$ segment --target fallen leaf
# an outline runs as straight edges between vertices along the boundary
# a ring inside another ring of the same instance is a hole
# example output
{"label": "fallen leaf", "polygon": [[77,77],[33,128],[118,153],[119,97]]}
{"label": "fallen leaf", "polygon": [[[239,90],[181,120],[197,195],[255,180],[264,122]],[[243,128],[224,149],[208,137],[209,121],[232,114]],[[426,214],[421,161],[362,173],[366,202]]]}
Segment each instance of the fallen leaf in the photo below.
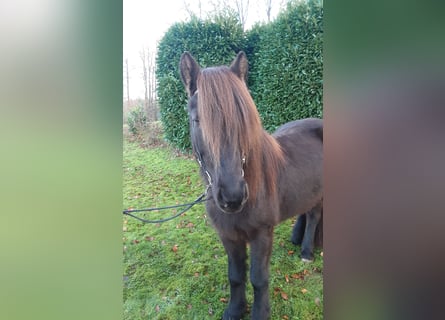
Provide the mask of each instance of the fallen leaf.
{"label": "fallen leaf", "polygon": [[284,300],[288,300],[288,296],[285,292],[281,292],[281,296]]}
{"label": "fallen leaf", "polygon": [[275,296],[282,290],[280,288],[276,287],[274,289],[274,296]]}
{"label": "fallen leaf", "polygon": [[289,250],[288,253],[288,255],[293,255],[294,253],[294,251],[293,250]]}
{"label": "fallen leaf", "polygon": [[323,250],[320,254],[321,257],[323,257]]}
{"label": "fallen leaf", "polygon": [[189,310],[192,309],[192,305],[190,304],[188,305],[187,306],[188,311]]}
{"label": "fallen leaf", "polygon": [[172,250],[173,252],[177,252],[178,248],[179,247],[175,244],[172,248]]}
{"label": "fallen leaf", "polygon": [[285,278],[286,282],[289,283],[289,277],[286,273]]}
{"label": "fallen leaf", "polygon": [[160,309],[159,305],[156,305],[155,310],[157,312],[161,311],[160,310]]}
{"label": "fallen leaf", "polygon": [[314,300],[315,304],[318,306],[319,306],[321,301],[320,302],[320,298],[316,297]]}
{"label": "fallen leaf", "polygon": [[283,315],[282,319],[287,320],[290,318],[286,315]]}
{"label": "fallen leaf", "polygon": [[140,241],[136,239],[134,240],[133,241],[134,244],[138,244],[139,242]]}
{"label": "fallen leaf", "polygon": [[308,290],[304,288],[300,291],[304,294],[305,294],[309,291]]}
{"label": "fallen leaf", "polygon": [[223,297],[219,299],[220,302],[227,303],[228,301],[228,299],[224,297]]}
{"label": "fallen leaf", "polygon": [[194,275],[195,277],[199,277],[199,273],[197,272],[195,272]]}

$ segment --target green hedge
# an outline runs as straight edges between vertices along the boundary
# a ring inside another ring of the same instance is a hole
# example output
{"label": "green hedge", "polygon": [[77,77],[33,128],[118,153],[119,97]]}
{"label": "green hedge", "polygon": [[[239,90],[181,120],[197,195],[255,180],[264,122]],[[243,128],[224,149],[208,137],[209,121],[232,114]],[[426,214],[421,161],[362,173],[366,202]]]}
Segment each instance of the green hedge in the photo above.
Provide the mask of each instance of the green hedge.
{"label": "green hedge", "polygon": [[202,67],[225,64],[229,64],[240,50],[244,50],[248,57],[250,70],[248,79],[249,87],[262,119],[264,127],[269,131],[275,130],[277,126],[292,120],[309,117],[322,117],[323,59],[322,55],[323,35],[323,9],[321,0],[311,0],[307,2],[291,1],[275,20],[268,24],[256,25],[245,34],[235,15],[227,11],[209,20],[201,20],[195,17],[188,22],[176,23],[169,29],[158,45],[157,68],[158,94],[162,122],[164,127],[166,140],[183,151],[190,148],[188,121],[186,110],[187,97],[179,76],[178,65],[181,54],[185,51],[189,51]]}
{"label": "green hedge", "polygon": [[323,58],[322,54],[323,38],[323,10],[319,1],[309,1],[308,3],[300,2],[291,2],[283,12],[271,23],[265,26],[255,26],[248,34],[248,43],[255,43],[250,53],[251,64],[250,75],[250,88],[265,128],[270,131],[275,130],[281,124],[297,119],[312,117],[322,118],[323,76]]}
{"label": "green hedge", "polygon": [[202,67],[225,64],[229,64],[240,50],[244,50],[245,38],[241,25],[234,16],[226,15],[207,20],[200,20],[194,17],[188,22],[174,24],[166,33],[158,45],[158,52],[156,64],[157,68],[158,95],[161,117],[164,127],[165,138],[173,145],[183,150],[190,148],[188,121],[186,110],[187,96],[179,75],[178,67],[181,54],[185,51],[189,51],[197,60]]}

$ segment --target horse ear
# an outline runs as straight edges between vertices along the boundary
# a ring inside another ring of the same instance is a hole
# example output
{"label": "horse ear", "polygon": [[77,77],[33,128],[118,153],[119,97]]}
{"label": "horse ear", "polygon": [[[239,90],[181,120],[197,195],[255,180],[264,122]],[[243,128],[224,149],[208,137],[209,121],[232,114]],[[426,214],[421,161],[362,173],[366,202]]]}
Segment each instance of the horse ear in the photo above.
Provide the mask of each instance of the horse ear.
{"label": "horse ear", "polygon": [[200,71],[200,67],[194,59],[189,52],[185,52],[181,55],[179,66],[181,79],[184,85],[189,97],[193,96],[197,89],[197,81],[198,75]]}
{"label": "horse ear", "polygon": [[238,77],[246,83],[247,83],[248,62],[246,55],[243,51],[240,51],[230,66],[231,71],[235,73]]}

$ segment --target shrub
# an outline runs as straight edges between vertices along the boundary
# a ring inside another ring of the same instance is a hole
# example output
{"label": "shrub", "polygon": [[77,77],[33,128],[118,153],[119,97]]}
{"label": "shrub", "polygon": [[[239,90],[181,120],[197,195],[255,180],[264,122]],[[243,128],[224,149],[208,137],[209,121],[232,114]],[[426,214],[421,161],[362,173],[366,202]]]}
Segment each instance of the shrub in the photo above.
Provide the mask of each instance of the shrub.
{"label": "shrub", "polygon": [[189,51],[203,67],[230,63],[235,56],[244,46],[244,34],[240,24],[234,15],[229,12],[206,20],[200,20],[194,16],[189,22],[176,23],[170,27],[158,45],[158,53],[156,61],[157,68],[158,96],[161,118],[164,128],[165,139],[180,149],[185,150],[190,148],[188,121],[186,110],[187,96],[179,75],[178,67],[181,54],[185,51]]}
{"label": "shrub", "polygon": [[271,23],[265,26],[255,26],[247,35],[248,43],[253,43],[250,54],[252,62],[250,66],[250,88],[266,130],[273,131],[281,124],[297,119],[311,117],[322,117],[323,71],[323,58],[322,54],[323,36],[322,20],[323,16],[323,9],[319,1],[314,0],[306,2],[290,2],[285,10]]}
{"label": "shrub", "polygon": [[127,121],[129,129],[130,132],[134,135],[136,135],[142,132],[146,128],[147,122],[146,113],[142,105],[138,105],[132,109],[128,112]]}

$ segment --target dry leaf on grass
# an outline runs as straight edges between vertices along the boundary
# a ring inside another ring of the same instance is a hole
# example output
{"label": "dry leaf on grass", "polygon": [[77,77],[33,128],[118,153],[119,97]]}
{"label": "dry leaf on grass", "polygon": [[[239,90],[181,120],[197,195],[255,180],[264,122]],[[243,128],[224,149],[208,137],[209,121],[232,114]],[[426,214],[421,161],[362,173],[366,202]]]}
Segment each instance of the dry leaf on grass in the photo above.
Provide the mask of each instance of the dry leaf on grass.
{"label": "dry leaf on grass", "polygon": [[282,290],[281,294],[281,296],[284,300],[288,300],[288,295],[284,292]]}
{"label": "dry leaf on grass", "polygon": [[274,289],[274,296],[275,296],[282,290],[280,288],[276,287]]}

